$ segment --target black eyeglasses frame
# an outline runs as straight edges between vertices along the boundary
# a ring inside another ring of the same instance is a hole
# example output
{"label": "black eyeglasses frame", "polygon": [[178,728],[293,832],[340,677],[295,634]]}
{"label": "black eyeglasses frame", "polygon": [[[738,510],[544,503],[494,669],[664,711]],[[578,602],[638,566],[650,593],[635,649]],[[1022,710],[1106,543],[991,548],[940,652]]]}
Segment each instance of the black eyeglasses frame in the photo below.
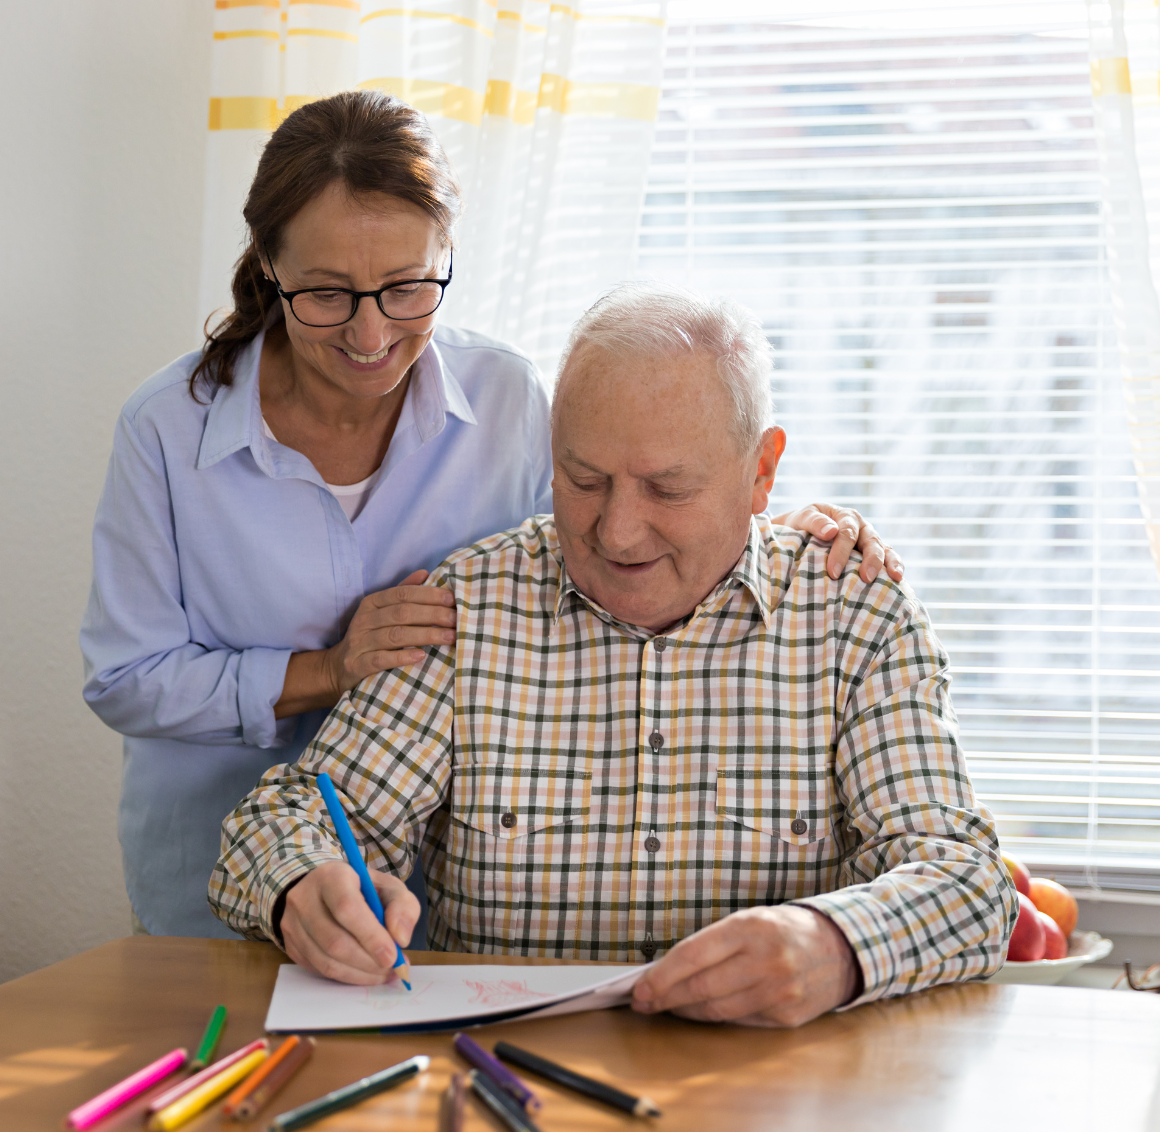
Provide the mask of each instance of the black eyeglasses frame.
{"label": "black eyeglasses frame", "polygon": [[[415,321],[429,317],[439,309],[445,296],[446,289],[453,277],[453,251],[450,255],[447,278],[435,279],[416,279],[398,280],[375,290],[361,291],[332,286],[309,287],[291,291],[284,290],[277,278],[268,249],[262,247],[279,297],[287,302],[294,316],[302,325],[314,328],[330,328],[343,325],[353,319],[363,298],[373,297],[380,312],[391,321]],[[392,289],[418,283],[434,283],[440,286],[439,301],[432,310],[423,315],[397,318],[387,313],[381,302],[382,295]],[[293,300],[304,293],[323,292],[343,292],[352,298],[351,314],[339,323],[316,324],[305,322],[294,309]]]}

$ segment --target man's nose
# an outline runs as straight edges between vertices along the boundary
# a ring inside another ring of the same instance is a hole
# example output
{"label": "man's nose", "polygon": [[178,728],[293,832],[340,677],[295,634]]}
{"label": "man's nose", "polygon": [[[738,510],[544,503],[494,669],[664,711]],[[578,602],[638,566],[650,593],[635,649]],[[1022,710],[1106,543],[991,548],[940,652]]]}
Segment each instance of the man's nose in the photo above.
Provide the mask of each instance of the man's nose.
{"label": "man's nose", "polygon": [[648,527],[638,495],[629,488],[615,485],[606,497],[601,513],[597,531],[603,551],[619,561],[634,561],[633,552],[643,544],[647,535]]}

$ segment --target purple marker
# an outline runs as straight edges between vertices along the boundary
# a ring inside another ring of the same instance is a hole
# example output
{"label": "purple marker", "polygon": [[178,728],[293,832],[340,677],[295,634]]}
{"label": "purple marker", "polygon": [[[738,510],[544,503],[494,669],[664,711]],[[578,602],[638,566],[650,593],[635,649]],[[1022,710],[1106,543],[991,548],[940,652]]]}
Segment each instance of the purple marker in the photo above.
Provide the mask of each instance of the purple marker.
{"label": "purple marker", "polygon": [[465,1034],[461,1032],[456,1034],[453,1040],[454,1047],[464,1059],[491,1079],[526,1110],[537,1111],[542,1107],[539,1099],[523,1082],[504,1065]]}

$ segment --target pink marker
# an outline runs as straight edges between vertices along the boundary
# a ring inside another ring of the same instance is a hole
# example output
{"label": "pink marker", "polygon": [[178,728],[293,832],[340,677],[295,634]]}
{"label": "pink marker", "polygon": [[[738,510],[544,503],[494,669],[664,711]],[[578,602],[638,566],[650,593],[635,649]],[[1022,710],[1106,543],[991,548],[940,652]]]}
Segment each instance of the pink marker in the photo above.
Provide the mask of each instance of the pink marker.
{"label": "pink marker", "polygon": [[268,1041],[264,1039],[257,1039],[233,1053],[227,1055],[208,1067],[178,1083],[152,1100],[149,1105],[149,1112],[157,1112],[173,1103],[190,1091],[245,1057],[259,1049],[268,1049]]}
{"label": "pink marker", "polygon": [[165,1077],[182,1067],[188,1059],[187,1050],[180,1048],[173,1051],[98,1095],[69,1113],[66,1122],[69,1127],[80,1130],[89,1127],[117,1108],[123,1105]]}

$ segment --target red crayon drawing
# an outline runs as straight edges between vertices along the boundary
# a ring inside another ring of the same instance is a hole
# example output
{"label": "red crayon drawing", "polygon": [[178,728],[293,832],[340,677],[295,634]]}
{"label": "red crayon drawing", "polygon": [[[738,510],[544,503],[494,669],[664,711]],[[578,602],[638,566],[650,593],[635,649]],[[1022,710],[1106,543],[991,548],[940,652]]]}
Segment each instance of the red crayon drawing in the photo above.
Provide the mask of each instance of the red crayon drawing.
{"label": "red crayon drawing", "polygon": [[530,990],[525,981],[508,980],[486,981],[464,980],[466,986],[475,993],[469,1001],[474,1004],[493,1006],[508,1004],[514,1000],[551,997],[550,994]]}

